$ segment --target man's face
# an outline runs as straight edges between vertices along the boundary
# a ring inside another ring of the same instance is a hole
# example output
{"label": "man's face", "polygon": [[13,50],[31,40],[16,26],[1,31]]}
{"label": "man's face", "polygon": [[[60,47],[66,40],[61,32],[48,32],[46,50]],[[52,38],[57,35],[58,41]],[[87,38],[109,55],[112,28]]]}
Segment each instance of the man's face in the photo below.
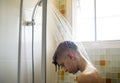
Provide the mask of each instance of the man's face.
{"label": "man's face", "polygon": [[77,66],[76,61],[71,58],[68,56],[66,57],[60,57],[57,61],[57,62],[60,66],[64,68],[65,71],[71,73],[75,74],[78,70]]}

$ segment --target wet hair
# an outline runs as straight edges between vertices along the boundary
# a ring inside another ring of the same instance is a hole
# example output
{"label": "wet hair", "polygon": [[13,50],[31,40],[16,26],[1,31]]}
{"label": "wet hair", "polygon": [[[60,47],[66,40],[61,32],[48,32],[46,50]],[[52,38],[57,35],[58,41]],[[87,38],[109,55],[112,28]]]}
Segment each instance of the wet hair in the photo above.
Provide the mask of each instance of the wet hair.
{"label": "wet hair", "polygon": [[74,51],[78,49],[77,45],[73,42],[71,41],[64,41],[60,43],[56,49],[56,50],[53,57],[53,62],[52,62],[56,67],[56,71],[57,69],[57,64],[59,69],[59,66],[57,62],[58,57],[62,56],[62,52],[63,53],[68,50],[74,50]]}

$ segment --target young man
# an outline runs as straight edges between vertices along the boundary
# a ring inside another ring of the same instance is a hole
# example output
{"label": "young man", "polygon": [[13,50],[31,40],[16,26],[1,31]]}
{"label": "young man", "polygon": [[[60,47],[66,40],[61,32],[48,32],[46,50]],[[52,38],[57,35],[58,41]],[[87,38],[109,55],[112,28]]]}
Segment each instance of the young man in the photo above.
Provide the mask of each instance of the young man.
{"label": "young man", "polygon": [[81,71],[81,73],[77,78],[77,82],[80,83],[103,83],[103,81],[99,73],[95,67],[85,58],[79,50],[77,46],[74,42],[70,41],[63,41],[65,42],[61,42],[58,46],[54,54],[53,58],[53,62],[55,65],[56,67],[57,65],[65,68],[63,69],[67,72],[75,74],[76,73],[79,71]]}

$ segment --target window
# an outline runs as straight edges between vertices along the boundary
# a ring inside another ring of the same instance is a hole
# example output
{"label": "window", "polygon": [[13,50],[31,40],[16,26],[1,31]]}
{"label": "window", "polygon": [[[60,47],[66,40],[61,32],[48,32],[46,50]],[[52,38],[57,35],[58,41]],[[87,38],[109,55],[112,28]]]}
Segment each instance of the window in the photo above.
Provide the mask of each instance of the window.
{"label": "window", "polygon": [[119,0],[73,0],[73,26],[75,27],[74,30],[74,34],[76,41],[90,41],[101,40],[99,41],[108,40],[119,40],[120,38],[120,11],[119,11],[120,9]]}

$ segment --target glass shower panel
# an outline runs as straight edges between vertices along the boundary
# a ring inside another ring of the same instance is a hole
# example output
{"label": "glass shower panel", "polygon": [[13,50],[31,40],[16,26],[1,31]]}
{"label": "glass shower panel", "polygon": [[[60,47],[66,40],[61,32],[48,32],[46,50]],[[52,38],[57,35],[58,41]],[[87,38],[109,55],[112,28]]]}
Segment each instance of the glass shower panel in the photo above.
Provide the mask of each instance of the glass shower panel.
{"label": "glass shower panel", "polygon": [[[38,0],[23,0],[23,4],[22,11],[22,17],[21,17],[20,16],[20,1],[22,1],[22,0],[0,0],[0,83],[17,83],[18,79],[18,60],[20,60],[20,83],[31,83],[34,81],[34,83],[40,83],[41,79],[41,54],[42,28],[42,6],[40,5],[38,5]],[[21,37],[21,58],[18,59],[19,47],[19,25],[20,22],[19,21],[20,17],[22,22],[21,29],[22,30]],[[32,24],[32,20],[34,20],[33,25]],[[36,5],[36,10],[35,8]],[[34,11],[34,16],[33,14]],[[34,33],[33,31],[34,29]],[[34,76],[34,79],[33,78]]]}
{"label": "glass shower panel", "polygon": [[18,38],[19,22],[19,6],[20,0],[0,0],[0,83],[17,83],[17,65],[18,63],[17,64],[18,56]]}

